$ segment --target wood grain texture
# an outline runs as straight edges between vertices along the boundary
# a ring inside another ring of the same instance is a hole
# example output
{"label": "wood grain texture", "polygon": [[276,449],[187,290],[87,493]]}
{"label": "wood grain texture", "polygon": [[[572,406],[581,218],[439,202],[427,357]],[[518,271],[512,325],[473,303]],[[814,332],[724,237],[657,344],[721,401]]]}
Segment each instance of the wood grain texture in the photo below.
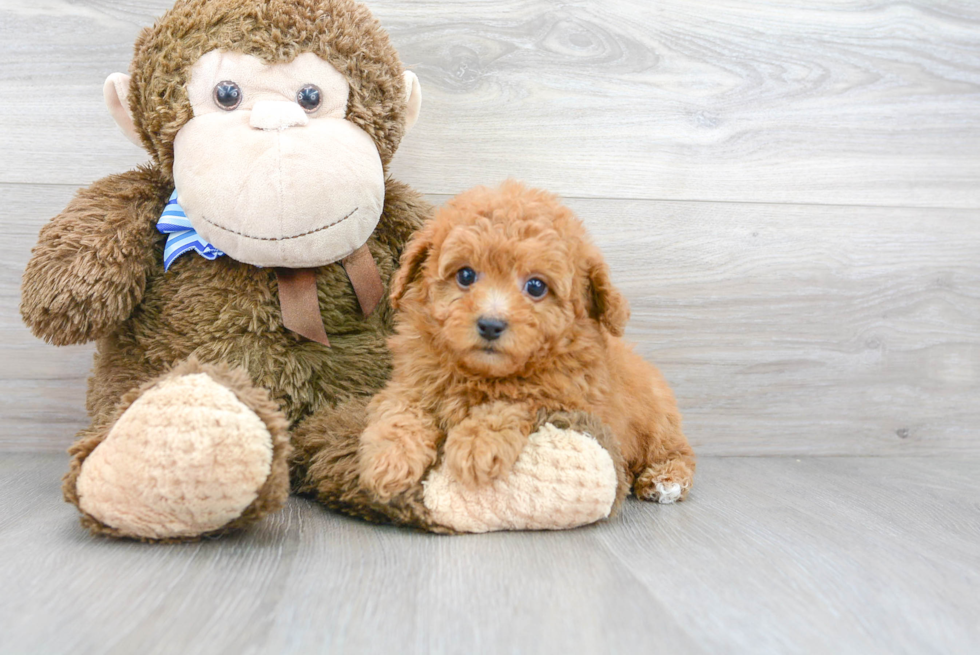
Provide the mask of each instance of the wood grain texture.
{"label": "wood grain texture", "polygon": [[[398,155],[393,170],[401,178],[428,193],[455,193],[475,184],[515,175],[570,196],[661,199],[966,207],[980,207],[980,5],[969,1],[850,0],[845,2],[730,0],[610,0],[602,3],[510,0],[424,1],[375,0],[368,3],[390,33],[403,58],[420,76],[425,100],[421,119]],[[0,8],[0,136],[5,146],[0,163],[0,182],[82,184],[141,162],[145,156],[117,133],[101,102],[101,84],[110,72],[127,69],[135,34],[169,6],[171,0],[123,0],[76,3],[65,0],[7,0]]]}
{"label": "wood grain texture", "polygon": [[[568,201],[589,227],[611,264],[614,280],[630,300],[633,314],[627,335],[641,354],[658,364],[675,388],[692,444],[702,455],[799,454],[835,455],[980,453],[980,238],[978,211],[962,210],[800,206],[573,199]],[[0,206],[26,219],[15,224],[4,247],[0,270],[0,355],[9,365],[0,379],[1,449],[65,449],[75,431],[84,425],[84,385],[91,363],[91,347],[52,348],[31,337],[17,314],[19,277],[41,224],[69,200],[67,187],[0,185]],[[428,196],[436,204],[446,196]]]}
{"label": "wood grain texture", "polygon": [[363,523],[330,514],[310,502],[291,498],[287,508],[241,536],[178,546],[152,546],[92,538],[79,527],[73,508],[61,502],[57,479],[65,465],[64,456],[6,455],[0,463],[0,563],[0,651],[15,653],[308,653],[312,652],[495,653],[507,652],[858,653],[965,653],[980,650],[980,567],[977,462],[960,459],[703,459],[691,501],[671,507],[628,501],[621,517],[600,525],[563,533],[510,533],[444,538]]}
{"label": "wood grain texture", "polygon": [[64,208],[74,193],[73,187],[50,185],[0,185],[0,222],[5,234],[0,250],[0,380],[0,450],[65,449],[77,431],[86,424],[84,406],[86,379],[94,350],[91,346],[51,347],[35,338],[21,321],[19,310],[21,278],[41,226]]}
{"label": "wood grain texture", "polygon": [[634,311],[626,337],[638,343],[638,351],[659,365],[675,389],[693,445],[706,454],[887,454],[979,452],[980,438],[980,280],[980,222],[975,211],[580,200],[571,203],[591,227]]}

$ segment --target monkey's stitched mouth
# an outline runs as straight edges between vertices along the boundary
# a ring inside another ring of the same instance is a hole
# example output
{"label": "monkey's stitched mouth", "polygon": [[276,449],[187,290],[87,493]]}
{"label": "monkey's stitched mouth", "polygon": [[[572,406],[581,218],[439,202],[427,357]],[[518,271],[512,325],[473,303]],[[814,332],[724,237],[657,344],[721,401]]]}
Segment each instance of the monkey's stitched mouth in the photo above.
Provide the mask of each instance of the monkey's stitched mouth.
{"label": "monkey's stitched mouth", "polygon": [[303,233],[282,237],[263,237],[250,235],[221,226],[208,219],[204,216],[200,217],[207,223],[221,230],[235,235],[254,240],[269,241],[281,241],[299,238],[313,234],[327,229],[337,225],[351,217],[358,211],[359,207],[357,207],[342,218],[334,222]]}

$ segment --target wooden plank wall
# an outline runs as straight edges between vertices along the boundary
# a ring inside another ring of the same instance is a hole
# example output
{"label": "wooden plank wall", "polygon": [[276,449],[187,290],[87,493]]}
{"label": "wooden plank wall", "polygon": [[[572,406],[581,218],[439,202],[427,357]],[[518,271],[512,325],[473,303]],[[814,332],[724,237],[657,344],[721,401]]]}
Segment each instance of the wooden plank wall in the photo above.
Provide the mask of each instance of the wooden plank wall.
{"label": "wooden plank wall", "polygon": [[[513,176],[561,193],[590,226],[634,308],[629,337],[662,368],[677,392],[692,443],[705,455],[915,455],[980,453],[980,9],[974,1],[884,0],[668,0],[411,2],[376,0],[369,3],[423,85],[423,116],[395,159],[393,173],[438,201],[468,187]],[[110,72],[126,69],[136,32],[167,8],[169,0],[5,0],[0,7],[0,294],[0,449],[62,449],[84,421],[83,396],[92,347],[54,349],[31,338],[17,316],[19,278],[40,225],[64,206],[76,188],[145,159],[116,130],[102,104],[101,83]]]}

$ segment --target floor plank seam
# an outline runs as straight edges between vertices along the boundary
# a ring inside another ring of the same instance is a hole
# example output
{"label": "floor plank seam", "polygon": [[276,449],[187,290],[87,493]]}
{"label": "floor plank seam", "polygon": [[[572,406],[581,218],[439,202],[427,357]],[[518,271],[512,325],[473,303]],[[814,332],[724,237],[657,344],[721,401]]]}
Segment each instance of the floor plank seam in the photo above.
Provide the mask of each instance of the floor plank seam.
{"label": "floor plank seam", "polygon": [[[564,200],[583,201],[606,201],[703,204],[750,206],[774,206],[854,209],[882,209],[969,212],[980,210],[980,204],[968,206],[950,205],[869,204],[828,203],[814,202],[795,202],[760,200],[731,200],[684,198],[613,196],[598,196],[559,194]],[[0,181],[0,185],[31,188],[38,187],[83,188],[96,180],[75,184],[56,182],[14,182]],[[417,185],[415,189],[424,195],[432,198],[449,199],[455,195],[451,193],[426,191]]]}

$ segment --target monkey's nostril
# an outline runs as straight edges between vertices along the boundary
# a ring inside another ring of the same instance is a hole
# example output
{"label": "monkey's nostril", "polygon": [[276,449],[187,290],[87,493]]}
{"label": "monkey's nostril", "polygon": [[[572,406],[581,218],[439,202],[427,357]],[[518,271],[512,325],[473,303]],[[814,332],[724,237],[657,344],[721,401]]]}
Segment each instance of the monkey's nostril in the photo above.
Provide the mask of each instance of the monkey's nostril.
{"label": "monkey's nostril", "polygon": [[480,336],[484,339],[491,341],[498,339],[506,329],[508,325],[506,321],[496,318],[480,317],[477,322],[477,326]]}

